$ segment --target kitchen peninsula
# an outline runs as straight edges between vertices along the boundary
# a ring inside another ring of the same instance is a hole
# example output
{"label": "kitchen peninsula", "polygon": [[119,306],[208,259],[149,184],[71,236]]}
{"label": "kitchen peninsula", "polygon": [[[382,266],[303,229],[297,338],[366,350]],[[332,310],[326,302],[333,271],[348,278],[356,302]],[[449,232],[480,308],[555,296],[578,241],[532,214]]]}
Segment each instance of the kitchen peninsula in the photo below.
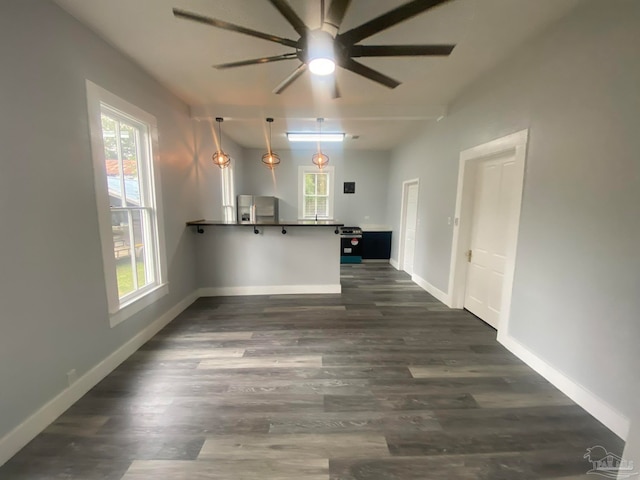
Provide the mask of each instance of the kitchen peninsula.
{"label": "kitchen peninsula", "polygon": [[186,223],[196,234],[197,270],[202,296],[340,293],[340,240],[337,232],[342,223],[334,221],[314,220],[247,223],[228,222],[211,220],[197,220]]}

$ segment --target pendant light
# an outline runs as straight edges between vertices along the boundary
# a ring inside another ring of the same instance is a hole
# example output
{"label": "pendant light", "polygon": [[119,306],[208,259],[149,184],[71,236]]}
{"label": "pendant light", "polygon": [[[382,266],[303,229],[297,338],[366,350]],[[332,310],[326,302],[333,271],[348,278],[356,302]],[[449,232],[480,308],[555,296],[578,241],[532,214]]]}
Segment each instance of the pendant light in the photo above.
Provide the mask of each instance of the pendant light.
{"label": "pendant light", "polygon": [[[318,140],[318,152],[312,156],[312,163],[317,166],[320,170],[329,163],[329,157],[321,151],[321,142],[322,141]],[[325,120],[322,118],[318,118],[317,120],[319,127],[320,138],[321,137],[322,131],[322,122]]]}
{"label": "pendant light", "polygon": [[219,149],[213,154],[212,159],[213,163],[222,169],[226,168],[230,163],[231,159],[229,155],[225,153],[222,149],[222,141],[220,125],[223,121],[223,118],[219,117],[216,117],[216,122],[218,122],[218,131]]}
{"label": "pendant light", "polygon": [[262,156],[262,161],[266,166],[272,170],[279,164],[280,164],[281,160],[279,156],[273,152],[271,147],[272,143],[271,126],[274,120],[273,118],[265,118],[269,125],[269,133],[268,152]]}

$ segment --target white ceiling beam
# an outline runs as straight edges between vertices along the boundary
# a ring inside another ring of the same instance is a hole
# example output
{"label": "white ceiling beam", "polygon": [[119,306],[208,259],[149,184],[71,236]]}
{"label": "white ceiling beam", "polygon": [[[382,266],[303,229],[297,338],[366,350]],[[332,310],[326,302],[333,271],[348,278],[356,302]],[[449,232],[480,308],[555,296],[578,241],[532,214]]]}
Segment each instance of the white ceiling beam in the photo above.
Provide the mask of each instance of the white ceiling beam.
{"label": "white ceiling beam", "polygon": [[263,122],[265,117],[270,117],[278,119],[291,119],[315,121],[319,117],[331,119],[370,121],[392,121],[396,120],[409,121],[422,121],[435,119],[447,115],[447,107],[443,105],[425,106],[398,106],[368,105],[333,107],[304,108],[290,107],[273,107],[266,109],[258,116],[256,111],[261,109],[254,106],[222,105],[191,106],[191,118],[198,120],[209,120],[222,117],[227,121],[249,121],[253,120]]}

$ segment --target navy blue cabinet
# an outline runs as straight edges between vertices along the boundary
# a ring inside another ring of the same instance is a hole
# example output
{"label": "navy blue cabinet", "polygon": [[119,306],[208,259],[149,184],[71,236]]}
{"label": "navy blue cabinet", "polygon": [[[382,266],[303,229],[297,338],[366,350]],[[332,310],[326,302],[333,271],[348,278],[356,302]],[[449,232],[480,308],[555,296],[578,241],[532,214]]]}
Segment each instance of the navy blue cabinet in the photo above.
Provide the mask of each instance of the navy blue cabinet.
{"label": "navy blue cabinet", "polygon": [[362,239],[362,259],[390,259],[391,249],[391,240],[392,232],[388,231],[376,232],[378,231],[364,231]]}

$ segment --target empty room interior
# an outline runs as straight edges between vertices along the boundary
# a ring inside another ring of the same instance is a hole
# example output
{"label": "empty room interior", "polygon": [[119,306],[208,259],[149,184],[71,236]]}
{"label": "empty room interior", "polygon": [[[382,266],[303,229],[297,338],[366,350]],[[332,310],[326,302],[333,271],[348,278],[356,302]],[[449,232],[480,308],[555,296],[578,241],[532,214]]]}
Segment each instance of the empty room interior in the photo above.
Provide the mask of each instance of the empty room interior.
{"label": "empty room interior", "polygon": [[524,479],[633,478],[640,474],[640,214],[640,1],[627,0],[0,0],[0,412],[0,480],[280,479],[313,480]]}

